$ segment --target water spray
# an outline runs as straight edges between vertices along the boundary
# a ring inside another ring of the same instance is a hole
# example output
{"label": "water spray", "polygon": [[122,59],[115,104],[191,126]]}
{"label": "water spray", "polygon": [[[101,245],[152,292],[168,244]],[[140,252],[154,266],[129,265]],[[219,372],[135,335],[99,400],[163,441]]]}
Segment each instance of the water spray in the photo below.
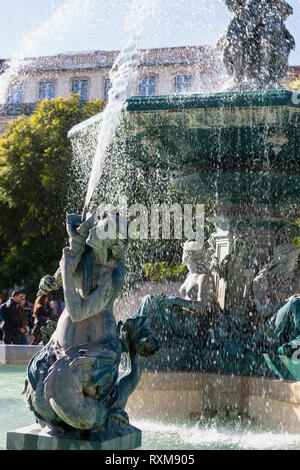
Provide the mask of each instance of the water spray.
{"label": "water spray", "polygon": [[86,219],[88,211],[88,206],[86,203],[83,208],[81,219],[81,223],[83,223]]}

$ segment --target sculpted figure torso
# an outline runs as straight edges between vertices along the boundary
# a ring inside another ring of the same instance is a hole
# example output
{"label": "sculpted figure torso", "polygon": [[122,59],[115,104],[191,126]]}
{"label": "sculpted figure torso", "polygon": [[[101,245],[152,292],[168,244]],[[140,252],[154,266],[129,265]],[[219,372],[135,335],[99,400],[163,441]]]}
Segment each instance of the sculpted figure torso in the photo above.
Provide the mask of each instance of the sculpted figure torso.
{"label": "sculpted figure torso", "polygon": [[210,312],[215,312],[219,310],[219,305],[216,296],[215,282],[213,276],[208,267],[209,266],[209,262],[206,249],[196,249],[196,242],[186,242],[184,246],[182,263],[187,266],[189,273],[185,281],[180,289],[180,293],[184,296],[186,300],[197,301],[199,311],[202,310],[202,314],[207,314]]}
{"label": "sculpted figure torso", "polygon": [[[57,341],[64,349],[76,345],[88,343],[92,344],[103,343],[111,341],[117,342],[117,332],[116,325],[112,311],[113,303],[123,285],[124,269],[121,257],[117,258],[124,249],[124,242],[120,240],[109,240],[101,239],[105,230],[105,220],[93,228],[93,218],[88,219],[81,227],[79,233],[74,230],[79,216],[71,215],[68,220],[68,230],[70,237],[70,248],[65,248],[60,263],[60,269],[56,277],[56,281],[63,284],[65,297],[65,309],[58,322],[57,328],[52,337],[52,341]],[[45,287],[42,282],[40,286],[40,291],[44,291]]]}
{"label": "sculpted figure torso", "polygon": [[[108,341],[117,341],[117,332],[116,325],[112,311],[113,303],[118,294],[123,282],[123,276],[124,270],[122,264],[118,263],[113,267],[102,266],[95,261],[93,252],[88,254],[81,264],[87,264],[83,269],[82,265],[74,275],[76,293],[81,304],[76,312],[72,311],[72,301],[66,299],[66,307],[59,320],[53,339],[58,341],[61,346],[65,349],[71,346],[87,343],[92,344],[102,343]],[[86,276],[90,276],[91,284],[87,290]],[[101,294],[103,294],[103,302],[100,301]],[[93,303],[94,307],[90,309]]]}

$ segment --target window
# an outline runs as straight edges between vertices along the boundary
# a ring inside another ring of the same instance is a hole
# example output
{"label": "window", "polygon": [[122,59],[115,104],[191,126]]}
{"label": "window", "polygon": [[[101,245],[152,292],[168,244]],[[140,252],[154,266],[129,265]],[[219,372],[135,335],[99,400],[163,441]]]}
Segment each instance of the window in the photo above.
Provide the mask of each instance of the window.
{"label": "window", "polygon": [[191,76],[189,75],[179,75],[174,78],[174,83],[175,93],[187,93],[190,91],[191,87]]}
{"label": "window", "polygon": [[140,95],[143,96],[150,96],[155,95],[156,79],[155,77],[145,77],[141,80],[140,85]]}
{"label": "window", "polygon": [[77,94],[79,94],[82,100],[85,101],[87,100],[87,84],[88,84],[87,80],[74,80],[72,83],[72,93]]}
{"label": "window", "polygon": [[40,91],[39,96],[40,100],[51,99],[55,98],[54,97],[54,94],[55,86],[54,82],[44,82],[40,84]]}
{"label": "window", "polygon": [[9,87],[8,98],[8,103],[11,104],[18,104],[22,103],[23,87],[22,85],[13,85]]}
{"label": "window", "polygon": [[112,86],[111,80],[109,79],[105,79],[104,88],[104,97],[105,101],[108,101],[108,95],[109,91]]}

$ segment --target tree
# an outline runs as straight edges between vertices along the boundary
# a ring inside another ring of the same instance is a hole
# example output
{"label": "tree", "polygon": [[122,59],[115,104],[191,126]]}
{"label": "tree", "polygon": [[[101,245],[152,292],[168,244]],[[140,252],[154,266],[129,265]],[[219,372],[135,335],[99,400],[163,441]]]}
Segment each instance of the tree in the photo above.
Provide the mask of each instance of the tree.
{"label": "tree", "polygon": [[69,188],[76,183],[71,167],[72,157],[72,148],[67,136],[68,131],[76,124],[103,110],[104,100],[82,103],[78,95],[74,95],[67,99],[60,98],[42,101],[38,104],[34,113],[29,117],[21,117],[9,123],[0,141],[0,289],[24,283],[27,295],[35,296],[39,278],[47,272],[54,272],[66,241],[65,224],[65,217],[69,199]]}

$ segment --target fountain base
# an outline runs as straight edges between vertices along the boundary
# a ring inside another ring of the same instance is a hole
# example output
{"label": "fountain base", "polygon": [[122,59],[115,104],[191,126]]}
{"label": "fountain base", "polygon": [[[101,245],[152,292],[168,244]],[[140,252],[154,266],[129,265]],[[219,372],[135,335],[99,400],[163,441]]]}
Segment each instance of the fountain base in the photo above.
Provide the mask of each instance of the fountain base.
{"label": "fountain base", "polygon": [[233,412],[247,417],[254,425],[261,426],[265,429],[283,433],[300,434],[300,381],[282,380],[263,377],[252,377],[240,375],[186,371],[169,372],[143,371],[139,385],[135,391],[129,398],[127,406],[127,411],[131,419],[151,419],[155,418],[170,420],[174,418],[184,420],[203,418],[214,415],[220,412]]}
{"label": "fountain base", "polygon": [[109,435],[104,433],[92,433],[89,439],[76,439],[68,435],[57,435],[47,427],[42,428],[38,423],[33,425],[18,429],[7,433],[7,449],[10,450],[132,450],[140,448],[141,444],[141,431],[132,426],[125,432],[120,432],[113,435]]}

